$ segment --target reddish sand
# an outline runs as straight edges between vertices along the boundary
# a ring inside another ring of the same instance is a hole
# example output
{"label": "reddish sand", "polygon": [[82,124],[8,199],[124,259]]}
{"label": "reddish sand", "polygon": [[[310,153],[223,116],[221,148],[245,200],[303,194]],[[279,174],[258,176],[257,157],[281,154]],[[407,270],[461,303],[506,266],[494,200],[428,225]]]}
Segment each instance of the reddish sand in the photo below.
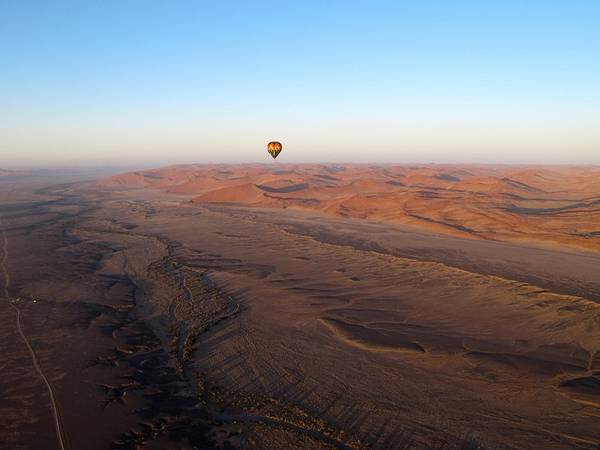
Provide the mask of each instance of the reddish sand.
{"label": "reddish sand", "polygon": [[416,166],[396,165],[346,165],[185,165],[128,173],[105,179],[102,184],[109,185],[148,187],[181,194],[197,194],[192,201],[198,203],[224,203],[260,207],[312,210],[339,216],[396,222],[452,234],[492,240],[563,244],[600,251],[600,167],[584,167],[441,165]]}

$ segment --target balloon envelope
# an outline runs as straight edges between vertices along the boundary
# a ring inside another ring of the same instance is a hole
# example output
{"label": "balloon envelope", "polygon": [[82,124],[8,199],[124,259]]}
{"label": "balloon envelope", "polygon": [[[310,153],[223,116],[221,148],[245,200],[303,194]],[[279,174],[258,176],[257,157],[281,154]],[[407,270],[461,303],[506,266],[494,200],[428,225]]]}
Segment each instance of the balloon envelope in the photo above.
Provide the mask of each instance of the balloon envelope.
{"label": "balloon envelope", "polygon": [[282,149],[282,145],[281,143],[276,141],[273,141],[268,143],[267,148],[268,152],[270,153],[273,158],[275,158],[278,156]]}

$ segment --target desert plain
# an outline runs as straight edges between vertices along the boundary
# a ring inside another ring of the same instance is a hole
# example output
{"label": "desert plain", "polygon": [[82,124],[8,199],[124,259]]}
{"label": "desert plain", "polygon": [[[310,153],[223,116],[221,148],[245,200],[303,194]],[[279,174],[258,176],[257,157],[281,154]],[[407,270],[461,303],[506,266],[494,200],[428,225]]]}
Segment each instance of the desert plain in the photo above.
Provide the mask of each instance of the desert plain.
{"label": "desert plain", "polygon": [[600,167],[550,166],[289,164],[263,165],[182,165],[104,176],[0,171],[1,264],[0,343],[0,440],[7,448],[88,449],[298,448],[395,449],[598,449],[600,438]]}

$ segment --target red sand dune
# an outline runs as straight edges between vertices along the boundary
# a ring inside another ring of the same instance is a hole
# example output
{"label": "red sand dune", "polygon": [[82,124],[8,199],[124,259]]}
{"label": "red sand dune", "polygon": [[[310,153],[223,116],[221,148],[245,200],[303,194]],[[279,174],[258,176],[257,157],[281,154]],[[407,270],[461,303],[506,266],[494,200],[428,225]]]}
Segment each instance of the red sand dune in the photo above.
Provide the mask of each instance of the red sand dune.
{"label": "red sand dune", "polygon": [[311,210],[340,216],[397,222],[475,238],[567,244],[600,251],[600,167],[540,167],[459,165],[305,165],[182,165],[122,174],[103,180],[102,184],[152,188],[180,194],[197,194],[191,201],[197,203],[219,203],[263,207]]}

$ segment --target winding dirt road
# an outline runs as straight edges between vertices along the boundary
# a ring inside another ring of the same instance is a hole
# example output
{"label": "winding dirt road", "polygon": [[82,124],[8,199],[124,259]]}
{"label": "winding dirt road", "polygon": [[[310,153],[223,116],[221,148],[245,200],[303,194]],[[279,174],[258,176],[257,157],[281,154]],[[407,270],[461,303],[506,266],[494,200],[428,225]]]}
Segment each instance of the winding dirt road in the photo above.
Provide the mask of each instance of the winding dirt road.
{"label": "winding dirt road", "polygon": [[16,311],[16,326],[18,331],[30,354],[33,365],[47,389],[51,403],[54,418],[54,422],[59,448],[65,450],[67,447],[65,443],[63,428],[61,424],[59,408],[51,385],[40,366],[34,351],[22,328],[21,321],[21,311],[16,305],[15,299],[10,296],[9,292],[10,280],[10,276],[6,266],[8,258],[8,239],[4,230],[1,215],[0,218],[0,231],[3,237],[0,240],[2,251],[2,256],[0,260],[0,269],[3,275],[3,290],[4,298],[8,301],[10,306]]}

